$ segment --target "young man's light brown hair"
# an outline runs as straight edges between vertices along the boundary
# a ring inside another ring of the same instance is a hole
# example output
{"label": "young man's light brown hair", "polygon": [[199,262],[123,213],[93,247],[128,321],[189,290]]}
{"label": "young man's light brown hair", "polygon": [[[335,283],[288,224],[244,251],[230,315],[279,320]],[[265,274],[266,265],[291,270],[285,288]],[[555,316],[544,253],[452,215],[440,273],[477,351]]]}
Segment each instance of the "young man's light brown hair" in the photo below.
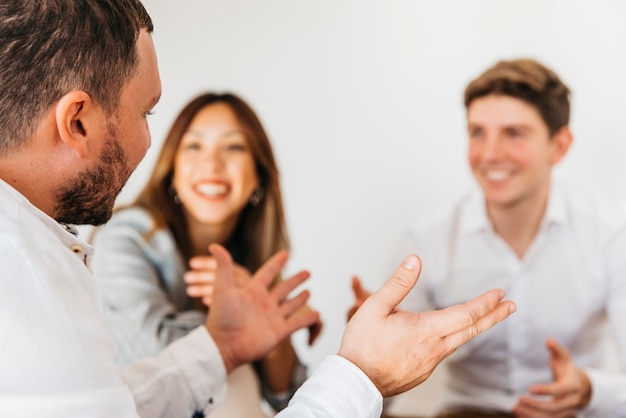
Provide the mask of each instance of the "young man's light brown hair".
{"label": "young man's light brown hair", "polygon": [[474,100],[489,95],[503,95],[520,99],[536,108],[552,135],[561,128],[569,124],[570,108],[570,90],[561,80],[555,72],[533,59],[517,59],[506,61],[501,61],[489,68],[467,86],[464,95],[464,102],[466,110]]}

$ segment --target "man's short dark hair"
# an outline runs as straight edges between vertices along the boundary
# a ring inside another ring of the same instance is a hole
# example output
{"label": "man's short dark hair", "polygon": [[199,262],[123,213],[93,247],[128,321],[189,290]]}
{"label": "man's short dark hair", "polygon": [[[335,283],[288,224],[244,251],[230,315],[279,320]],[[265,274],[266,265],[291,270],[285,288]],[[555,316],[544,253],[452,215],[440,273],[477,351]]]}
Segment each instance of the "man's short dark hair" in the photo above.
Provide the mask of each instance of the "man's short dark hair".
{"label": "man's short dark hair", "polygon": [[134,74],[137,64],[136,41],[142,28],[153,31],[151,19],[139,0],[0,0],[0,157],[22,146],[33,134],[42,116],[64,95],[74,90],[84,90],[109,114],[115,113],[123,86]]}

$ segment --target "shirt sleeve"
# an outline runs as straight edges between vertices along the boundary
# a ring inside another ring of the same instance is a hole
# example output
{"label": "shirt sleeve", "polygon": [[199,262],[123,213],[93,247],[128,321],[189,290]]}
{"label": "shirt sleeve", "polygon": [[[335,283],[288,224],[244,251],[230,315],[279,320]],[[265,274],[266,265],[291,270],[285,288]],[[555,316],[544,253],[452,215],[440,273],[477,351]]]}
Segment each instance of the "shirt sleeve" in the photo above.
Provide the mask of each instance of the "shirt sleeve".
{"label": "shirt sleeve", "polygon": [[295,394],[287,407],[277,415],[277,418],[310,418],[347,417],[372,418],[381,416],[383,398],[379,391],[366,375],[356,366],[346,359],[337,355],[331,355],[326,358],[312,375]]}
{"label": "shirt sleeve", "polygon": [[184,284],[176,247],[174,242],[163,233],[155,232],[151,242],[146,242],[143,232],[149,228],[149,218],[144,214],[144,218],[137,216],[142,213],[135,210],[133,214],[120,212],[117,219],[99,229],[94,237],[95,252],[91,259],[90,266],[99,288],[105,316],[118,343],[118,352],[117,359],[120,364],[125,364],[157,354],[169,344],[205,323],[206,315],[200,311],[177,309],[174,299],[185,295]]}
{"label": "shirt sleeve", "polygon": [[[46,250],[0,252],[0,269],[4,273],[0,279],[0,368],[0,417],[23,418],[59,418],[70,417],[103,418],[110,417],[137,418],[135,403],[128,388],[120,378],[118,369],[113,361],[114,343],[101,317],[91,279],[74,254],[67,256],[68,251],[52,242],[44,241]],[[29,234],[36,239],[45,240],[45,234]]]}
{"label": "shirt sleeve", "polygon": [[122,379],[129,386],[135,400],[139,416],[153,418],[190,417],[198,410],[210,411],[224,399],[226,392],[226,371],[219,350],[205,328],[199,327],[188,335],[171,344],[157,356],[140,361],[121,370]]}
{"label": "shirt sleeve", "polygon": [[626,417],[626,334],[623,327],[623,323],[626,313],[626,227],[623,227],[609,242],[605,252],[609,278],[606,307],[610,330],[615,340],[620,362],[620,373],[612,374],[592,369],[585,370],[590,378],[592,389],[592,396],[589,404],[585,412],[585,417],[611,417],[622,418]]}
{"label": "shirt sleeve", "polygon": [[282,410],[288,405],[289,401],[300,386],[305,382],[307,374],[307,366],[301,362],[296,354],[295,363],[292,372],[290,386],[287,391],[280,393],[276,393],[270,390],[266,382],[262,379],[260,379],[262,395],[272,408],[277,412]]}

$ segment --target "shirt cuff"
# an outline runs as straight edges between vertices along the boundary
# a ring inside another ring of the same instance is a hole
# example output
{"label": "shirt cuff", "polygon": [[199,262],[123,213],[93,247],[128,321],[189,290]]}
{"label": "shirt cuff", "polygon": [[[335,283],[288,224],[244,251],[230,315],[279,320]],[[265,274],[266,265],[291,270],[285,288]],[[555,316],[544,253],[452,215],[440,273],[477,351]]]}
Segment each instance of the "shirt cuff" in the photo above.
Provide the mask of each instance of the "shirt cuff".
{"label": "shirt cuff", "polygon": [[328,412],[326,416],[367,417],[377,418],[381,416],[383,399],[381,394],[368,377],[355,365],[343,357],[336,355],[330,355],[324,360],[313,374],[294,395],[292,402],[302,402],[314,405],[318,408]]}
{"label": "shirt cuff", "polygon": [[204,406],[205,411],[209,411],[221,403],[225,397],[227,389],[227,373],[220,352],[205,326],[199,326],[184,337],[176,341],[169,346],[188,383],[191,392],[199,404]]}
{"label": "shirt cuff", "polygon": [[591,398],[589,404],[584,410],[587,414],[584,416],[601,416],[622,417],[626,417],[626,377],[619,375],[609,375],[605,372],[591,369],[585,369],[591,383],[592,389]]}

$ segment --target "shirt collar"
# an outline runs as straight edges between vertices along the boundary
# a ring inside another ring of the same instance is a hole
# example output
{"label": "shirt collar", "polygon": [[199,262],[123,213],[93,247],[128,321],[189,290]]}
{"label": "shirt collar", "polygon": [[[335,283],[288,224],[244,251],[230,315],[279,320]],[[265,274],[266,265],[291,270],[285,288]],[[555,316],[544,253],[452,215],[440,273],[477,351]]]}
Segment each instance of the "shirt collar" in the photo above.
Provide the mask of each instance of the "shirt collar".
{"label": "shirt collar", "polygon": [[36,218],[40,222],[62,242],[64,246],[78,255],[88,255],[93,253],[93,247],[78,238],[76,232],[76,228],[72,225],[62,225],[35,206],[23,195],[3,180],[0,178],[0,200],[4,206],[2,212],[6,213],[7,216],[15,218],[23,218],[25,213]]}
{"label": "shirt collar", "polygon": [[542,222],[542,228],[544,228],[554,224],[565,224],[569,222],[568,212],[563,189],[557,182],[553,181],[551,187],[546,213]]}
{"label": "shirt collar", "polygon": [[[487,214],[486,207],[483,194],[479,191],[475,191],[466,197],[463,204],[464,208],[460,213],[460,218],[459,229],[462,234],[470,234],[482,231],[494,231]],[[544,229],[552,225],[564,224],[568,222],[568,214],[563,189],[557,182],[553,181],[551,185],[546,212],[542,221],[540,229]]]}

